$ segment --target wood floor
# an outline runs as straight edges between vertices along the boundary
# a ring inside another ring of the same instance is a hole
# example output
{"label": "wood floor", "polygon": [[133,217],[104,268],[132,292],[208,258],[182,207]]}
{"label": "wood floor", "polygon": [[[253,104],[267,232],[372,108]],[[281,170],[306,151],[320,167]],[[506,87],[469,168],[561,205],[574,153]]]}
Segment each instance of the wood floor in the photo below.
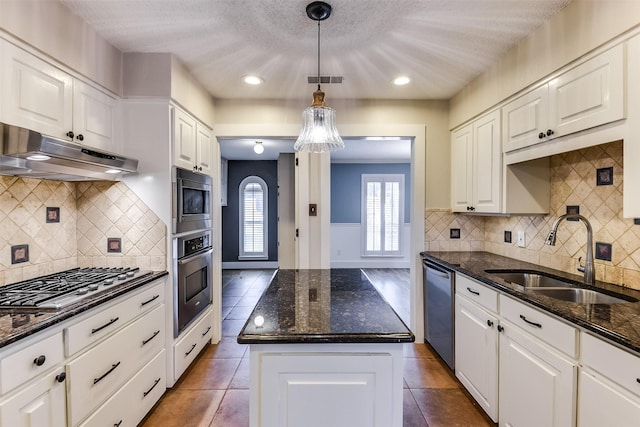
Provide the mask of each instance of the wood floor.
{"label": "wood floor", "polygon": [[[219,344],[207,346],[174,387],[167,392],[141,425],[145,427],[249,427],[249,362],[247,347],[236,343],[236,337],[272,275],[273,270],[225,270],[223,274],[223,338]],[[494,426],[466,393],[455,377],[425,343],[404,344],[404,427]],[[395,298],[392,283],[388,278],[395,275],[402,276],[402,271],[376,270],[367,272],[370,278],[399,314],[403,311],[400,298]],[[400,284],[395,293],[400,294],[404,285]],[[406,275],[408,292],[408,269]],[[408,311],[408,296],[405,301]]]}

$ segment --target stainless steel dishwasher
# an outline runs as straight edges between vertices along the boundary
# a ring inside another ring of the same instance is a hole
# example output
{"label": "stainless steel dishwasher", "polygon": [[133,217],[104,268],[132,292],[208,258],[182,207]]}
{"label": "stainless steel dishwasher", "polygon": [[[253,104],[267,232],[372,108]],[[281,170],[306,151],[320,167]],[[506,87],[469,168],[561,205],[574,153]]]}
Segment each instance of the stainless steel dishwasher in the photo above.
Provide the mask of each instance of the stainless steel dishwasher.
{"label": "stainless steel dishwasher", "polygon": [[452,370],[454,369],[454,302],[453,297],[455,292],[454,285],[455,277],[453,271],[425,260],[423,264],[424,286],[424,320],[425,342],[428,342]]}

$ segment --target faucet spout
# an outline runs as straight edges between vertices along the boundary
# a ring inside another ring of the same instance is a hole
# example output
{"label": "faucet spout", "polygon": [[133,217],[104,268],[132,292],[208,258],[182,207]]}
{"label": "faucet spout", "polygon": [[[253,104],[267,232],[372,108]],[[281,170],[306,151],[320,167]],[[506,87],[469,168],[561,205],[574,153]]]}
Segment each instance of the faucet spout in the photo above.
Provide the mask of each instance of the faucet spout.
{"label": "faucet spout", "polygon": [[566,219],[578,219],[586,226],[587,234],[587,244],[585,260],[585,265],[577,267],[579,271],[584,273],[584,283],[588,285],[594,285],[595,281],[593,258],[593,236],[592,227],[587,218],[578,214],[563,214],[555,220],[549,233],[545,241],[545,244],[554,246],[556,242],[556,236],[558,227],[561,222]]}

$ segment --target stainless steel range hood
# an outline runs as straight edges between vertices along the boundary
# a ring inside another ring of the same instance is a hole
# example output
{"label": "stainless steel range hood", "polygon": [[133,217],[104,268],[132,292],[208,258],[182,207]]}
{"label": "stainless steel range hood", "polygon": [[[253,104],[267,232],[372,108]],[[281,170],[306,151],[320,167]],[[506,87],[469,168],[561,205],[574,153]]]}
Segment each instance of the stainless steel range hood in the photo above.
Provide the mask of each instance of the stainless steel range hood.
{"label": "stainless steel range hood", "polygon": [[115,154],[83,146],[23,128],[5,124],[0,124],[0,174],[23,177],[64,181],[119,180],[124,174],[137,172],[138,161]]}

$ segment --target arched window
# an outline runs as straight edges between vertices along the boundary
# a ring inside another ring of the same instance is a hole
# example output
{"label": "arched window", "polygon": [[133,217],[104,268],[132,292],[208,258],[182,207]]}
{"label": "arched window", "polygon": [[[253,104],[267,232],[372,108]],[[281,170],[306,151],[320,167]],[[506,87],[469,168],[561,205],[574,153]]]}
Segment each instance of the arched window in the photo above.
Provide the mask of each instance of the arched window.
{"label": "arched window", "polygon": [[239,188],[240,205],[239,216],[240,233],[239,250],[239,259],[268,259],[268,211],[267,207],[268,195],[268,189],[264,180],[256,176],[249,176],[242,181]]}

